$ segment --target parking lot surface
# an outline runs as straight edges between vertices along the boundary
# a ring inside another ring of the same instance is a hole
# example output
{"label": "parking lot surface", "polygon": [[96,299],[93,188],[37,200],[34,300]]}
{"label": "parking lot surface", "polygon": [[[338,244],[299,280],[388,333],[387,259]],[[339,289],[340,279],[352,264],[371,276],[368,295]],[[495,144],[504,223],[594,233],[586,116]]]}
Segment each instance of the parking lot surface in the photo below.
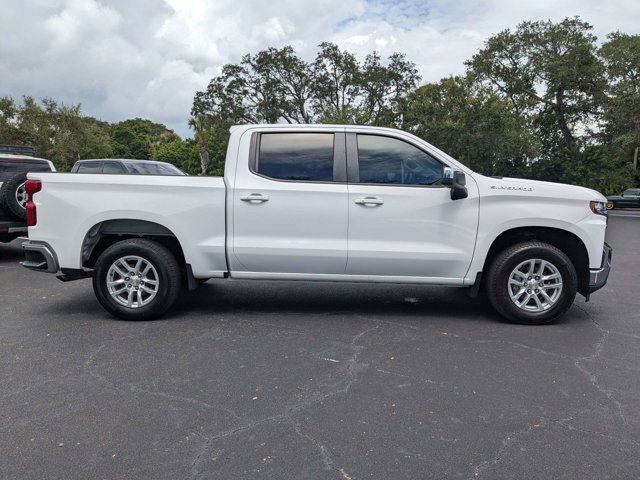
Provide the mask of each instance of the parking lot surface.
{"label": "parking lot surface", "polygon": [[640,471],[640,212],[613,212],[606,240],[614,247],[614,266],[607,286],[586,303],[581,296],[561,323],[539,327],[512,325],[501,320],[482,299],[470,300],[463,290],[414,286],[231,281],[211,281],[195,292],[186,293],[165,320],[128,323],[108,316],[100,307],[87,280],[68,283],[21,268],[19,242],[0,246],[0,478],[264,479],[413,479],[417,478],[450,479],[639,479]]}

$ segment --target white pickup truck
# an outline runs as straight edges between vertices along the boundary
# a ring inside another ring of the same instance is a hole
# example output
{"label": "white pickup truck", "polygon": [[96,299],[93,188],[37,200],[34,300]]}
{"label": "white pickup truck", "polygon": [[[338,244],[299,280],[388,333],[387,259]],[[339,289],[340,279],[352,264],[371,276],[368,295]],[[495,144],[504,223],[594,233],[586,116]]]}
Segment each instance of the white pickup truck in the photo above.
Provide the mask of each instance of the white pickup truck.
{"label": "white pickup truck", "polygon": [[495,309],[510,321],[537,325],[555,320],[571,306],[577,292],[587,297],[606,283],[611,263],[611,249],[604,241],[607,222],[605,199],[600,193],[583,187],[508,178],[491,178],[480,175],[423,140],[402,131],[373,127],[330,125],[249,125],[232,127],[223,177],[139,176],[92,174],[29,173],[27,214],[29,241],[24,243],[25,267],[57,274],[64,281],[91,276],[98,301],[113,315],[131,320],[162,316],[174,303],[183,284],[192,289],[209,278],[351,282],[384,282],[467,287],[474,296],[482,286]]}

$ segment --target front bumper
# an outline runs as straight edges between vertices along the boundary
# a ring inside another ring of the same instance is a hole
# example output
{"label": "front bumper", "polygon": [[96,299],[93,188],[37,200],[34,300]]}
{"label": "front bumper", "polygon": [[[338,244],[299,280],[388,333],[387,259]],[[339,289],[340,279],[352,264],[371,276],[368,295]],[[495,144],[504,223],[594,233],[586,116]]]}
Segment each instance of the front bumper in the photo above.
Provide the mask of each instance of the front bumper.
{"label": "front bumper", "polygon": [[591,269],[589,276],[588,295],[602,288],[607,282],[611,267],[612,261],[612,249],[610,245],[605,242],[604,244],[602,258],[601,267],[597,269]]}
{"label": "front bumper", "polygon": [[27,241],[22,244],[22,247],[25,253],[25,260],[21,262],[21,265],[27,268],[34,270],[42,271],[50,273],[57,273],[59,269],[59,265],[55,251],[45,242]]}

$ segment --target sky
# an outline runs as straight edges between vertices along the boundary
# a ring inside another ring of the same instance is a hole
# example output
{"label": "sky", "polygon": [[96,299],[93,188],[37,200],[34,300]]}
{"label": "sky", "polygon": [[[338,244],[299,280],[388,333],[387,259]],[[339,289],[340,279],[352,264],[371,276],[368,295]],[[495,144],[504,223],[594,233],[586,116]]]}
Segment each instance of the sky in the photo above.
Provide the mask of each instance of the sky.
{"label": "sky", "polygon": [[271,47],[291,45],[307,60],[314,58],[319,42],[330,41],[362,58],[374,49],[385,57],[396,51],[406,53],[409,60],[415,62],[424,82],[436,81],[445,76],[464,72],[463,62],[474,54],[489,36],[506,28],[513,28],[523,20],[558,20],[577,15],[594,26],[594,32],[602,42],[610,31],[640,33],[640,0],[462,0],[457,2],[401,0],[15,0],[0,0],[0,95],[48,97],[71,104],[81,103],[84,114],[111,122],[139,116],[163,123],[183,136],[191,136],[187,123],[194,93],[204,89],[225,63],[238,62],[243,55]]}

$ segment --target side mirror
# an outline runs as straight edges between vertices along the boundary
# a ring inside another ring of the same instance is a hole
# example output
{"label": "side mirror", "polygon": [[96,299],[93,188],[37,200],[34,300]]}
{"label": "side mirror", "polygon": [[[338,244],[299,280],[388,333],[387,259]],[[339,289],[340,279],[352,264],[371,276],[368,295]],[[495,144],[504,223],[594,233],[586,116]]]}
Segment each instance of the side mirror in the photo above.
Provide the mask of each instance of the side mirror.
{"label": "side mirror", "polygon": [[466,178],[464,173],[460,171],[453,171],[450,167],[445,167],[443,174],[442,185],[450,187],[451,191],[451,199],[456,200],[466,198],[468,197],[468,192],[466,188]]}

